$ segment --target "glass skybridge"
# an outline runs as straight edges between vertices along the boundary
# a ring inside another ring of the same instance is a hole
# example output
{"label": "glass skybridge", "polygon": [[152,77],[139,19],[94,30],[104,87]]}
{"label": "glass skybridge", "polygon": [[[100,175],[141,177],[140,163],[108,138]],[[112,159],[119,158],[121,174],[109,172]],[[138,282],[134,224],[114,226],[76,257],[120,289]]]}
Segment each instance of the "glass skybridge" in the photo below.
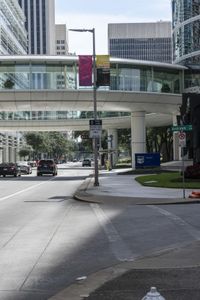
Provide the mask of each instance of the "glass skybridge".
{"label": "glass skybridge", "polygon": [[[92,89],[92,87],[79,87],[78,68],[78,57],[74,56],[2,56],[0,63],[0,90],[6,90],[10,89],[19,90],[75,90]],[[184,72],[187,68],[183,66],[156,62],[142,61],[124,59],[110,58],[111,70],[111,79],[109,87],[100,87],[100,90],[132,91],[139,92],[169,93],[178,94],[182,93],[184,82]]]}

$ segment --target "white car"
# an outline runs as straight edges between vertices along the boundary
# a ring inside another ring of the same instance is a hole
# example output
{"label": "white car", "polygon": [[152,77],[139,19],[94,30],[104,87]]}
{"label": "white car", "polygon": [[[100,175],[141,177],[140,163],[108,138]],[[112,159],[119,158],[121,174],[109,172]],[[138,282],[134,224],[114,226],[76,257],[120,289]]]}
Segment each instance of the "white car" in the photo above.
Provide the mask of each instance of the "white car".
{"label": "white car", "polygon": [[18,167],[20,167],[21,173],[24,174],[31,174],[32,172],[32,168],[30,164],[28,163],[30,162],[24,161],[18,161],[17,164]]}

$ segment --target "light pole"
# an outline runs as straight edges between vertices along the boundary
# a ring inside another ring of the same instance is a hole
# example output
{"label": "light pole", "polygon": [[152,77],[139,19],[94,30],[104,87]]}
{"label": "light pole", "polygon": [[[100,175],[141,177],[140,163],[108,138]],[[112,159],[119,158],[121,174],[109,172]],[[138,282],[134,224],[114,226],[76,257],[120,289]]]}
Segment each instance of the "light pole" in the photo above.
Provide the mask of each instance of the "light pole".
{"label": "light pole", "polygon": [[[92,33],[93,37],[93,108],[94,118],[94,122],[96,125],[97,115],[97,103],[96,90],[97,88],[96,83],[97,79],[96,68],[96,59],[95,40],[95,28],[91,28],[93,29],[69,29],[69,31],[82,32],[88,32]],[[94,140],[94,186],[99,186],[98,173],[98,154],[97,141],[97,137],[95,137]]]}

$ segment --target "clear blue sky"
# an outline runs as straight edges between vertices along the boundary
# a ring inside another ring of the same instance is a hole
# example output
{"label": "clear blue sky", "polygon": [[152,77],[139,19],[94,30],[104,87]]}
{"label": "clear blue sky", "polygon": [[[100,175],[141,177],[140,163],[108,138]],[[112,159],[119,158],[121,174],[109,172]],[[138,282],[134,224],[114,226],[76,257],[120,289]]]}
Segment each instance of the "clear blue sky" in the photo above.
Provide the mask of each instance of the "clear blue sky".
{"label": "clear blue sky", "polygon": [[[107,23],[123,23],[146,22],[155,22],[161,20],[165,21],[167,20],[171,20],[171,0],[123,0],[125,1],[117,0],[76,0],[72,1],[62,0],[55,0],[56,6],[56,23],[63,23],[67,25],[67,28],[95,28],[96,32],[96,50],[97,54],[107,54]],[[76,54],[91,54],[92,50],[92,38],[90,33],[81,33],[69,32],[69,40],[70,52],[76,52]]]}

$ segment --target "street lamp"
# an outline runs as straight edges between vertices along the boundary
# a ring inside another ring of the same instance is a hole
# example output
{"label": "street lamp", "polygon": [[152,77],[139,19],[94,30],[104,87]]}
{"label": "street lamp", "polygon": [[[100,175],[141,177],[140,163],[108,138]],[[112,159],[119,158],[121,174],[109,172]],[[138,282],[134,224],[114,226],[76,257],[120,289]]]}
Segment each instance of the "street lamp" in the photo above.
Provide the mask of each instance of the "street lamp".
{"label": "street lamp", "polygon": [[[96,59],[95,40],[95,28],[91,28],[93,29],[69,29],[69,31],[82,32],[88,32],[92,33],[93,37],[93,103],[94,107],[93,108],[94,118],[94,122],[96,125],[97,115],[97,102],[96,91],[97,87],[96,84],[97,79],[96,68]],[[94,140],[94,180],[94,186],[99,186],[98,173],[98,152],[97,141],[97,137],[95,137]]]}

